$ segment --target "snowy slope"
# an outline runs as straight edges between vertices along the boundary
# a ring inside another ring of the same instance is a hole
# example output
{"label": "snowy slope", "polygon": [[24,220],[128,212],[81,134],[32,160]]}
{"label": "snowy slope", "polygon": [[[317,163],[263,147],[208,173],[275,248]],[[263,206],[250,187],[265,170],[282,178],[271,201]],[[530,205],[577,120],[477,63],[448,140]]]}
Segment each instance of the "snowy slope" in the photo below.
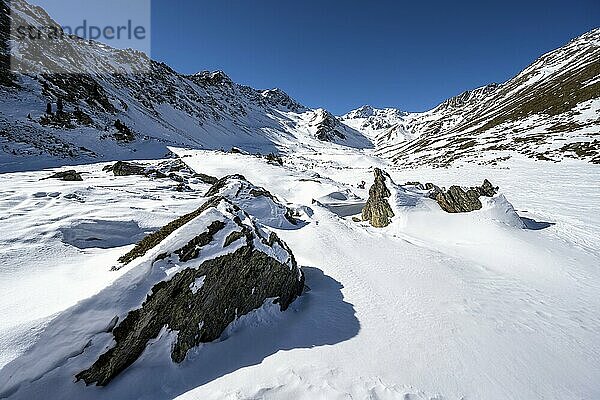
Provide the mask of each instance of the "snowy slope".
{"label": "snowy slope", "polygon": [[502,84],[492,84],[466,92],[444,102],[432,110],[422,113],[404,113],[391,109],[378,110],[364,107],[341,117],[342,121],[372,137],[377,147],[377,154],[400,164],[446,166],[456,162],[498,163],[517,153],[536,159],[558,161],[568,158],[581,159],[600,164],[600,144],[598,140],[600,119],[600,29],[595,29],[573,40],[566,45],[542,56],[514,78]]}
{"label": "snowy slope", "polygon": [[[372,147],[372,143],[360,133],[344,126],[325,126],[326,135],[320,139],[315,136],[316,125],[322,122],[324,111],[307,109],[279,89],[257,90],[235,83],[222,72],[201,72],[191,76],[181,75],[164,64],[149,60],[143,53],[127,50],[116,50],[102,44],[66,38],[62,46],[38,48],[40,43],[21,43],[16,39],[11,50],[18,66],[29,73],[25,75],[15,75],[12,85],[0,84],[0,171],[22,170],[25,163],[31,168],[65,165],[69,163],[121,159],[158,158],[166,155],[168,145],[228,150],[234,146],[247,151],[264,153],[290,151],[297,147],[322,146],[324,141],[332,141],[341,146]],[[16,0],[11,3],[14,11],[10,16],[16,25],[23,21],[42,26],[56,25],[44,11],[21,0]],[[126,140],[119,140],[115,123],[117,119],[132,131],[133,137]],[[42,65],[57,68],[64,73],[43,74]],[[40,64],[28,62],[28,53],[41,55]],[[65,103],[63,116],[56,114],[59,98]],[[52,103],[54,115],[46,115],[46,103]],[[343,137],[336,133],[343,130]]]}
{"label": "snowy slope", "polygon": [[[596,182],[599,167],[582,162],[566,162],[541,169],[532,159],[512,158],[503,169],[473,166],[443,170],[422,169],[406,170],[369,156],[363,151],[340,149],[328,153],[300,152],[286,158],[283,167],[253,156],[209,151],[175,150],[195,171],[220,176],[243,172],[249,180],[267,188],[300,214],[305,223],[298,229],[277,229],[304,269],[309,290],[284,314],[268,308],[236,322],[221,340],[201,347],[181,365],[171,363],[168,346],[159,344],[108,386],[101,389],[74,382],[68,368],[58,368],[23,386],[10,399],[43,398],[186,399],[326,399],[345,398],[406,399],[488,399],[597,398],[600,394],[600,349],[597,339],[600,329],[599,273],[600,251],[597,240],[600,222],[595,211],[600,200]],[[22,353],[37,337],[35,333],[23,337],[21,326],[46,326],[51,316],[35,310],[49,307],[58,312],[94,293],[93,287],[87,292],[77,285],[79,277],[55,261],[67,253],[73,262],[85,259],[97,276],[129,247],[81,250],[64,243],[64,237],[53,234],[60,225],[78,226],[79,215],[99,215],[111,211],[100,204],[106,186],[131,192],[125,199],[115,196],[110,209],[129,209],[133,198],[137,209],[123,216],[141,226],[152,226],[152,208],[179,204],[178,216],[201,201],[202,187],[181,197],[165,198],[159,181],[143,179],[144,185],[129,186],[129,178],[111,178],[101,171],[103,164],[83,167],[90,174],[88,183],[37,182],[49,172],[5,174],[15,193],[2,199],[3,207],[16,207],[26,199],[37,199],[58,214],[74,215],[65,221],[41,222],[31,213],[2,223],[20,227],[3,240],[16,250],[4,258],[11,265],[23,254],[34,254],[39,242],[25,240],[36,232],[45,236],[44,247],[57,250],[47,258],[49,265],[24,282],[31,260],[5,273],[1,282],[12,295],[5,302],[3,360],[27,360],[36,353]],[[489,177],[514,205],[528,229],[508,224],[488,207],[473,214],[451,215],[443,212],[429,200],[398,210],[397,219],[387,228],[379,230],[337,215],[311,199],[336,198],[345,192],[350,204],[366,200],[367,190],[356,187],[361,180],[372,181],[372,165],[388,170],[396,183],[419,180],[443,185],[458,184],[471,185]],[[61,290],[69,300],[30,297],[29,292],[43,287],[45,291]],[[69,201],[64,194],[87,187],[99,187],[85,192],[85,203]],[[60,193],[51,197],[35,197],[30,188],[34,182],[38,191]],[[30,362],[27,377],[43,372]],[[4,382],[12,367],[0,369],[0,382]],[[16,304],[26,304],[28,309],[13,313]],[[19,338],[20,348],[14,349],[13,338]]]}

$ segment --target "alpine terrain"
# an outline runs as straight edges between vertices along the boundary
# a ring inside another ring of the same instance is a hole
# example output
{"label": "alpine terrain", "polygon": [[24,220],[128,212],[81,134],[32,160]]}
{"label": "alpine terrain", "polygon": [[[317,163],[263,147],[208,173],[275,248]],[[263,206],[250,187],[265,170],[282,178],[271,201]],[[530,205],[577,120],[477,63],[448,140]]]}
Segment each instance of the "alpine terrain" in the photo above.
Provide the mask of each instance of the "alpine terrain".
{"label": "alpine terrain", "polygon": [[221,70],[185,75],[135,50],[119,50],[69,35],[54,44],[18,41],[11,25],[59,26],[45,11],[22,0],[0,1],[0,294],[0,399],[382,399],[446,400],[491,399],[600,399],[600,171],[600,27],[539,58],[510,81],[466,91],[429,111],[416,113],[365,106],[341,116],[300,104],[281,89],[259,90],[236,83]]}

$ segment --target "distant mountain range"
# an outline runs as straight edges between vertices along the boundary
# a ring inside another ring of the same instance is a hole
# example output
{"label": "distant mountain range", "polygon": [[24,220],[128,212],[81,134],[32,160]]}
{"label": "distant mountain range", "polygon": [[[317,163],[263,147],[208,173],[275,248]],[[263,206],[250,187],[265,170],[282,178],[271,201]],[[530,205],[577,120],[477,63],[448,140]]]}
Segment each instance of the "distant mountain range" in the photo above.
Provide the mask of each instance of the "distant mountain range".
{"label": "distant mountain range", "polygon": [[[408,113],[393,109],[376,109],[366,106],[338,118],[325,110],[305,107],[279,89],[258,90],[235,83],[222,71],[183,75],[137,51],[114,49],[100,43],[67,38],[56,46],[36,47],[35,43],[25,46],[10,35],[10,22],[58,26],[45,11],[22,0],[11,0],[12,14],[4,0],[0,2],[3,69],[0,74],[0,172],[104,160],[164,157],[170,146],[229,150],[232,146],[249,152],[280,153],[301,150],[317,151],[321,146],[342,146],[360,149],[373,149],[375,154],[402,164],[444,166],[457,162],[497,162],[518,153],[543,160],[582,159],[600,164],[600,29],[596,29],[543,56],[514,78],[503,84],[493,84],[461,94],[424,113]],[[51,65],[62,73],[49,74],[28,59],[34,53],[44,66]],[[11,74],[6,69],[11,52],[14,60],[27,74]],[[82,68],[90,73],[80,75]]]}
{"label": "distant mountain range", "polygon": [[377,147],[377,154],[400,163],[446,166],[456,161],[496,162],[517,152],[537,159],[559,161],[566,158],[584,159],[600,164],[600,29],[594,29],[560,48],[542,56],[514,78],[502,84],[492,84],[463,93],[444,102],[432,110],[422,113],[401,113],[395,110],[375,110],[366,106],[341,117],[343,122],[370,135]]}

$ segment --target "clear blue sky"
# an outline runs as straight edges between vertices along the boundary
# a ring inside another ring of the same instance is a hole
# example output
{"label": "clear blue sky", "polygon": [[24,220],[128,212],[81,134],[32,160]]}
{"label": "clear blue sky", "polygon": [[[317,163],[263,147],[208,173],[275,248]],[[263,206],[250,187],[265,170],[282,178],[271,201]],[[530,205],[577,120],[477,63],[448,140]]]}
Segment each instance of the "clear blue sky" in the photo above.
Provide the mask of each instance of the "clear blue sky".
{"label": "clear blue sky", "polygon": [[152,19],[152,56],[185,73],[191,73],[204,69],[222,69],[236,81],[258,88],[280,87],[307,106],[321,106],[339,114],[364,104],[395,107],[410,111],[427,110],[447,98],[470,88],[509,79],[542,54],[564,44],[574,37],[600,25],[600,0],[442,1],[405,1],[307,0],[297,1],[275,0],[153,0]]}
{"label": "clear blue sky", "polygon": [[[394,107],[409,111],[425,110],[462,91],[492,82],[502,82],[512,77],[543,53],[559,47],[572,38],[600,25],[600,0],[574,0],[432,1],[278,0],[152,0],[151,56],[184,73],[222,69],[237,82],[260,88],[279,87],[304,104],[313,107],[324,107],[338,115],[365,104],[381,107]],[[122,0],[85,0],[30,0],[43,6],[61,23],[78,23],[81,17],[111,25],[133,16],[143,21],[148,0],[126,0],[143,11],[127,10]]]}

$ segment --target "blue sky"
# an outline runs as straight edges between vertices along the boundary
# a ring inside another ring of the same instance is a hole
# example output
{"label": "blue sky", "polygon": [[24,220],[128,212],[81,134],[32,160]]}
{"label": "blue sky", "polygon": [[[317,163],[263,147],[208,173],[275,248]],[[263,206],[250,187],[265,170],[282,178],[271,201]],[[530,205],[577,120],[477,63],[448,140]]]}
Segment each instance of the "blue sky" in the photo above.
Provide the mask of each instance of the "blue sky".
{"label": "blue sky", "polygon": [[296,1],[274,0],[152,0],[152,56],[181,72],[190,73],[205,69],[222,69],[236,81],[258,88],[280,87],[307,106],[327,108],[338,115],[367,103],[379,107],[395,107],[409,111],[425,110],[462,91],[492,82],[502,82],[512,77],[543,53],[561,46],[574,37],[600,25],[600,0],[466,1],[358,1],[308,0]]}

